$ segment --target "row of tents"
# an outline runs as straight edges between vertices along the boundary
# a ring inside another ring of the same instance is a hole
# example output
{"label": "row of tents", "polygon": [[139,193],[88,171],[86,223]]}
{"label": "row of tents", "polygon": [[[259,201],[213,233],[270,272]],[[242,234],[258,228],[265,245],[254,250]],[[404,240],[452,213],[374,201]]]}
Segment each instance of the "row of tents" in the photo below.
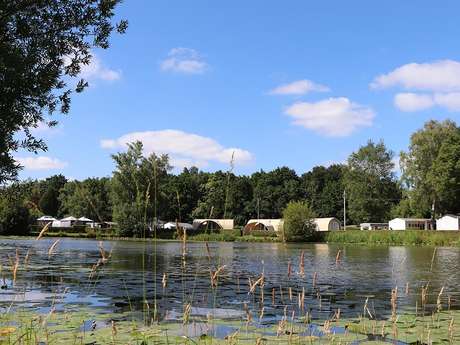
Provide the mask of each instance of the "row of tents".
{"label": "row of tents", "polygon": [[423,218],[395,218],[391,220],[387,223],[361,223],[360,226],[361,230],[428,230],[451,231],[456,231],[460,230],[460,216],[458,215],[447,214],[439,218],[435,221],[431,219]]}
{"label": "row of tents", "polygon": [[110,222],[97,222],[93,220],[86,217],[82,217],[78,218],[70,216],[60,219],[55,218],[51,216],[46,216],[46,215],[37,219],[37,224],[43,226],[47,224],[51,224],[51,227],[60,228],[70,228],[76,226],[84,226],[94,228],[107,228],[111,227],[116,223]]}
{"label": "row of tents", "polygon": [[[216,229],[221,230],[234,229],[234,219],[195,219],[192,223],[174,222],[159,222],[157,225],[159,229],[170,230],[174,230],[179,227],[188,231],[197,231],[209,229],[215,230]],[[284,223],[283,219],[250,219],[243,228],[243,232],[258,231],[270,231],[277,232],[281,231]],[[317,231],[330,231],[341,230],[341,225],[339,220],[333,217],[327,218],[314,218],[313,221]]]}

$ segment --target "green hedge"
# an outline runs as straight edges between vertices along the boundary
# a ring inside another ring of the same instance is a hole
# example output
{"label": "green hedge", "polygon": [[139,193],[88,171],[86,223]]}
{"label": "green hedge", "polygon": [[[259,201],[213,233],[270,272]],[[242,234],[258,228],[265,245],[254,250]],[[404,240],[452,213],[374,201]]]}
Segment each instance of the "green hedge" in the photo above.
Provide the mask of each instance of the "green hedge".
{"label": "green hedge", "polygon": [[336,231],[324,233],[324,240],[328,242],[345,243],[359,243],[374,244],[397,245],[420,245],[447,246],[460,245],[460,231],[436,231],[414,230],[395,231],[389,230],[347,230],[345,231]]}

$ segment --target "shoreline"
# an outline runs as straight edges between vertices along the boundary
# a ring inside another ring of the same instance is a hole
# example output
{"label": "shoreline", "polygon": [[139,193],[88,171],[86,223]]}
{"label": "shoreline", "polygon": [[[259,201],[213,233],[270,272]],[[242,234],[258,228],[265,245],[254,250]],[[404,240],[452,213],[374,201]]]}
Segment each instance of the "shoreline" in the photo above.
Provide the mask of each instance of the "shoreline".
{"label": "shoreline", "polygon": [[[432,231],[410,230],[399,231],[383,230],[376,231],[362,230],[347,230],[345,231],[334,231],[317,233],[316,240],[304,242],[290,242],[293,243],[319,243],[369,245],[402,246],[436,246],[455,247],[460,246],[460,231]],[[187,238],[187,242],[236,242],[259,243],[282,243],[281,239],[277,237],[268,237],[248,235],[240,236],[223,232],[224,233],[202,234],[191,235]],[[109,236],[91,236],[75,233],[51,233],[44,235],[47,237],[117,241],[148,242],[183,242],[180,239],[155,237],[142,238]],[[27,236],[0,236],[0,238],[23,239],[35,239],[34,235]]]}

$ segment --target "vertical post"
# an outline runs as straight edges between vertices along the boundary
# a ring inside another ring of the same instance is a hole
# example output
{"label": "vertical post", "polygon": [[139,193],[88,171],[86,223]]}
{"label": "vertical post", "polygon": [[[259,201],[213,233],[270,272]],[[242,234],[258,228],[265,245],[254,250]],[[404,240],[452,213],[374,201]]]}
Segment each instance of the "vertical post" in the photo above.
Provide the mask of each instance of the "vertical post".
{"label": "vertical post", "polygon": [[259,221],[260,217],[260,199],[258,196],[257,201],[257,218]]}
{"label": "vertical post", "polygon": [[344,209],[343,216],[343,227],[345,231],[346,229],[346,192],[344,189],[343,196],[343,205]]}

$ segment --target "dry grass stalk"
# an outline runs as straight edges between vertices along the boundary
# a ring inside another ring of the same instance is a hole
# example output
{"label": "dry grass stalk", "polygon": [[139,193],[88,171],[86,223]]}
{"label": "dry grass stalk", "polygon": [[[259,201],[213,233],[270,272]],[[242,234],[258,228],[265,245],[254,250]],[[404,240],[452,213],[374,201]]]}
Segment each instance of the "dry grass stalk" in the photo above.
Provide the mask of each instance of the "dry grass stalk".
{"label": "dry grass stalk", "polygon": [[101,258],[101,264],[103,264],[107,263],[111,256],[112,252],[107,253],[104,248],[103,246],[103,242],[101,241],[98,242],[98,247],[100,252]]}
{"label": "dry grass stalk", "polygon": [[341,314],[341,310],[339,307],[334,314],[333,318],[331,319],[334,321],[339,321],[340,319]]}
{"label": "dry grass stalk", "polygon": [[424,286],[422,286],[421,295],[421,299],[422,309],[425,310],[425,308],[427,301],[428,293],[428,289],[429,283],[428,283]]}
{"label": "dry grass stalk", "polygon": [[449,325],[448,331],[449,337],[449,342],[452,343],[453,343],[454,333],[454,318],[451,318]]}
{"label": "dry grass stalk", "polygon": [[305,273],[304,258],[304,251],[302,250],[300,257],[299,271],[299,275],[303,277],[304,275],[305,277]]}
{"label": "dry grass stalk", "polygon": [[50,222],[46,224],[42,229],[36,239],[37,240],[39,240],[45,235],[49,228],[52,223]]}
{"label": "dry grass stalk", "polygon": [[226,265],[222,265],[224,266],[219,266],[217,270],[214,272],[210,271],[211,281],[211,286],[212,288],[216,288],[218,284],[218,279],[219,275],[226,267]]}
{"label": "dry grass stalk", "polygon": [[381,332],[381,336],[384,337],[385,337],[385,323],[386,325],[385,319],[382,323]]}
{"label": "dry grass stalk", "polygon": [[252,321],[252,315],[246,303],[244,303],[243,306],[244,310],[246,314],[246,326],[250,326],[249,325]]}
{"label": "dry grass stalk", "polygon": [[448,310],[452,309],[451,308],[451,297],[452,296],[448,295]]}
{"label": "dry grass stalk", "polygon": [[312,283],[313,287],[316,287],[317,279],[317,272],[314,272],[313,277],[313,281]]}
{"label": "dry grass stalk", "polygon": [[15,284],[17,276],[17,271],[19,267],[19,253],[18,249],[16,249],[15,260],[13,264],[12,265],[12,269],[11,267],[13,278],[13,284]]}
{"label": "dry grass stalk", "polygon": [[436,256],[437,250],[436,246],[433,251],[431,262],[430,268],[430,272],[432,272],[435,258]]}
{"label": "dry grass stalk", "polygon": [[282,304],[284,304],[284,298],[282,286],[280,285],[279,291],[280,293],[280,299]]}
{"label": "dry grass stalk", "polygon": [[183,323],[184,325],[188,323],[190,318],[192,308],[190,303],[188,303],[184,306],[183,319]]}
{"label": "dry grass stalk", "polygon": [[116,337],[118,331],[117,330],[116,325],[114,320],[111,320],[111,328],[112,338],[114,342],[114,338]]}
{"label": "dry grass stalk", "polygon": [[272,305],[275,305],[275,288],[272,288]]}
{"label": "dry grass stalk", "polygon": [[254,293],[255,289],[259,284],[261,288],[262,288],[264,284],[264,276],[263,272],[262,274],[253,284],[250,278],[249,279],[249,290],[248,294],[253,293]]}
{"label": "dry grass stalk", "polygon": [[437,312],[439,313],[442,309],[442,300],[441,300],[444,289],[444,286],[443,286],[440,291],[437,297]]}
{"label": "dry grass stalk", "polygon": [[406,296],[409,294],[409,282],[406,282],[405,292]]}
{"label": "dry grass stalk", "polygon": [[261,322],[263,318],[264,314],[264,312],[265,308],[263,307],[262,307],[259,314],[259,322]]}
{"label": "dry grass stalk", "polygon": [[340,262],[341,258],[341,250],[338,250],[336,257],[336,264],[337,266]]}
{"label": "dry grass stalk", "polygon": [[363,315],[364,313],[363,317],[367,314],[368,314],[370,319],[373,319],[373,316],[368,307],[369,298],[366,298],[366,299],[363,310]]}
{"label": "dry grass stalk", "polygon": [[48,257],[52,257],[51,256],[53,253],[57,245],[59,244],[60,240],[59,238],[58,240],[57,240],[54,242],[53,243],[50,247],[48,251]]}
{"label": "dry grass stalk", "polygon": [[292,287],[289,287],[288,291],[289,293],[289,300],[292,301]]}
{"label": "dry grass stalk", "polygon": [[24,259],[24,265],[27,266],[29,262],[30,256],[30,249],[28,249]]}
{"label": "dry grass stalk", "polygon": [[205,244],[207,255],[209,262],[211,262],[211,254],[208,242],[205,242]]}
{"label": "dry grass stalk", "polygon": [[392,314],[391,318],[393,323],[395,323],[397,318],[396,314],[397,306],[397,301],[398,289],[396,286],[391,292],[391,306]]}
{"label": "dry grass stalk", "polygon": [[165,273],[163,273],[162,282],[163,289],[165,289],[167,286],[167,274]]}
{"label": "dry grass stalk", "polygon": [[288,261],[287,274],[288,278],[290,278],[292,271],[292,265],[290,260]]}
{"label": "dry grass stalk", "polygon": [[331,333],[331,324],[330,320],[326,320],[324,323],[323,327],[322,328],[324,333],[329,334]]}

